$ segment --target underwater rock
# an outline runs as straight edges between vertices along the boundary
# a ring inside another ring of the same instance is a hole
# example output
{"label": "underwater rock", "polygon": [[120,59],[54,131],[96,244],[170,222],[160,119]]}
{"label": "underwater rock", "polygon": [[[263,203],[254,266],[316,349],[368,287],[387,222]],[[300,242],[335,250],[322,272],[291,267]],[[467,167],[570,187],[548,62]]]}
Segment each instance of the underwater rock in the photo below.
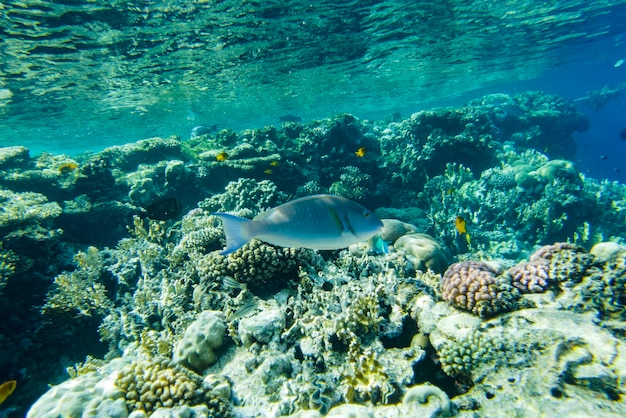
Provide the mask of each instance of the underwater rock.
{"label": "underwater rock", "polygon": [[463,405],[475,404],[471,409],[476,410],[476,399],[486,410],[496,410],[504,416],[525,411],[522,416],[532,417],[542,413],[547,413],[553,416],[579,415],[586,416],[623,416],[626,412],[626,406],[618,399],[624,390],[624,375],[626,368],[626,346],[623,341],[594,324],[595,313],[578,314],[573,312],[548,309],[526,309],[505,314],[501,317],[488,321],[481,329],[481,334],[488,339],[506,337],[505,344],[496,354],[495,360],[501,367],[485,369],[474,369],[471,373],[472,380],[481,381],[466,393],[455,398],[453,402],[463,410]]}
{"label": "underwater rock", "polygon": [[448,265],[447,257],[441,245],[435,241],[432,237],[426,234],[414,233],[415,234],[404,235],[397,239],[394,244],[394,249],[405,254],[416,270],[427,271],[429,269],[437,273],[443,273],[446,269]]}
{"label": "underwater rock", "polygon": [[189,325],[183,337],[176,345],[174,351],[174,361],[198,371],[203,370],[217,361],[218,356],[215,351],[223,345],[226,331],[225,316],[221,311],[203,311],[198,316],[196,320]]}
{"label": "underwater rock", "polygon": [[438,387],[427,384],[414,386],[408,389],[403,398],[402,403],[406,405],[413,403],[425,404],[430,402],[430,398],[436,398],[439,403],[439,413],[443,415],[450,413],[450,399],[446,393]]}
{"label": "underwater rock", "polygon": [[594,245],[590,250],[590,254],[594,256],[597,262],[602,263],[606,262],[613,259],[618,256],[619,252],[626,252],[626,247],[623,246],[615,242],[602,242]]}
{"label": "underwater rock", "polygon": [[166,138],[161,138],[157,137],[141,140],[133,143],[117,146],[108,147],[99,154],[101,157],[109,161],[111,165],[123,171],[131,171],[137,168],[138,164],[151,164],[166,160],[183,160],[184,156],[180,141],[174,136]]}
{"label": "underwater rock", "polygon": [[275,339],[278,339],[285,326],[285,313],[278,309],[266,309],[254,315],[242,319],[239,323],[238,334],[244,346],[249,346],[255,342],[266,344]]}
{"label": "underwater rock", "polygon": [[383,224],[384,226],[381,232],[381,236],[383,240],[388,242],[395,243],[397,239],[398,239],[404,235],[410,234],[418,232],[418,228],[411,224],[404,222],[397,219],[382,219]]}
{"label": "underwater rock", "polygon": [[0,229],[8,230],[17,228],[18,226],[32,224],[43,224],[59,216],[63,211],[57,202],[48,202],[48,200],[43,194],[29,192],[15,193],[9,190],[0,190],[0,199],[3,203],[3,209],[0,213]]}
{"label": "underwater rock", "polygon": [[20,146],[14,146],[10,147],[4,147],[0,148],[0,169],[4,170],[19,167],[23,167],[27,164],[30,159],[29,151],[26,147]]}

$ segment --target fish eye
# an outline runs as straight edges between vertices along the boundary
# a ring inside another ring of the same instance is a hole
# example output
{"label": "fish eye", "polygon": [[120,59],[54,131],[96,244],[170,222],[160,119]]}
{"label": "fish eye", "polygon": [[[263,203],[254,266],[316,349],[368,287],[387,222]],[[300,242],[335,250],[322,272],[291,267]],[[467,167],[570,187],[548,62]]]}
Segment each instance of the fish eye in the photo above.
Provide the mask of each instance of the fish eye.
{"label": "fish eye", "polygon": [[370,212],[366,211],[365,212],[364,210],[363,215],[365,218],[369,218],[370,216]]}

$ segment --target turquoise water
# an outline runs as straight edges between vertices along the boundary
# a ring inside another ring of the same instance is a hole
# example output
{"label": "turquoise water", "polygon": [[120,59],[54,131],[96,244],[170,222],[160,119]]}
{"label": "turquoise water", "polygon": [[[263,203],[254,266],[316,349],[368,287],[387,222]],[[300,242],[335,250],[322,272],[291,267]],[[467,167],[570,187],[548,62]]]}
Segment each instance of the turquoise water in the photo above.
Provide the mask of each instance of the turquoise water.
{"label": "turquoise water", "polygon": [[[576,416],[625,417],[626,326],[626,1],[273,1],[6,0],[0,6],[0,318],[0,417],[110,416],[141,418],[159,410],[160,416],[261,417],[381,416],[388,417]],[[228,244],[217,211],[255,220],[250,230],[236,231],[242,248],[225,257],[218,253]],[[285,210],[295,198],[329,193],[354,202],[326,206],[324,198],[303,210]],[[366,245],[378,218],[385,219],[385,227]],[[256,216],[273,207],[268,225]],[[311,228],[306,214],[312,212],[321,224]],[[286,220],[288,224],[271,232],[272,223]]]}
{"label": "turquoise water", "polygon": [[[306,121],[347,112],[363,118],[381,118],[398,111],[405,115],[436,105],[453,105],[486,92],[518,93],[531,85],[573,99],[613,82],[613,76],[624,79],[624,66],[613,70],[613,64],[624,57],[624,1],[565,1],[551,6],[529,1],[468,1],[427,2],[399,1],[306,2],[302,1],[91,1],[8,1],[2,3],[0,27],[0,146],[23,144],[34,151],[76,153],[155,136],[178,135],[185,139],[195,125],[214,125],[235,130],[277,124],[280,116],[294,113]],[[575,81],[556,91],[547,75]],[[589,70],[600,71],[601,77],[585,77]]]}

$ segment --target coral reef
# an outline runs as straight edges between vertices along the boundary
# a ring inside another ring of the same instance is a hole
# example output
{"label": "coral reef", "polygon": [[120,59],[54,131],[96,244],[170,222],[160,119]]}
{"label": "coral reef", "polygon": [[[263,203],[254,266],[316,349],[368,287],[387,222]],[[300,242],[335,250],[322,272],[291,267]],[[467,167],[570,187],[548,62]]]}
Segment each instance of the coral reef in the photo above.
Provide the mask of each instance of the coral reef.
{"label": "coral reef", "polygon": [[250,289],[254,291],[264,289],[281,287],[291,278],[296,278],[299,266],[311,259],[311,251],[306,249],[274,247],[257,240],[252,240],[236,252],[227,256],[222,256],[215,252],[205,255],[198,262],[198,273],[200,277],[200,286],[208,286],[212,283],[218,282],[224,277],[232,277],[238,282],[247,284]]}
{"label": "coral reef", "polygon": [[215,351],[223,345],[225,336],[226,327],[225,318],[222,312],[218,311],[203,311],[198,315],[196,320],[190,324],[182,338],[176,345],[174,351],[174,361],[185,366],[197,371],[202,371],[208,366],[216,362],[218,358]]}
{"label": "coral reef", "polygon": [[[624,250],[626,186],[581,175],[572,163],[573,131],[586,128],[584,118],[560,98],[535,92],[514,95],[489,95],[462,107],[421,111],[404,120],[373,122],[346,115],[322,120],[234,132],[226,129],[185,140],[153,138],[83,156],[43,155],[31,159],[27,148],[0,148],[0,230],[0,312],[7,320],[1,336],[0,368],[13,376],[30,376],[9,401],[19,399],[21,414],[38,397],[28,416],[274,416],[356,416],[537,415],[541,410],[557,417],[579,411],[600,416],[604,411],[624,416],[624,363],[626,255]],[[299,195],[337,193],[359,201],[385,220],[382,238],[390,243],[389,253],[373,254],[365,243],[344,250],[320,251],[276,247],[254,240],[227,257],[219,254],[224,242],[221,222],[210,212],[226,211],[250,218]],[[172,218],[153,220],[144,209],[165,198],[180,199],[181,210]],[[59,367],[81,362],[66,381]],[[42,382],[59,383],[42,396]],[[466,232],[456,228],[456,217],[464,218]]]}
{"label": "coral reef", "polygon": [[455,306],[469,311],[482,317],[492,316],[513,309],[518,296],[517,290],[508,283],[504,277],[499,276],[499,272],[492,264],[474,261],[467,261],[452,264],[446,271],[441,282],[443,299],[449,301]]}
{"label": "coral reef", "polygon": [[434,238],[426,234],[414,233],[401,236],[394,242],[394,248],[398,251],[404,253],[415,269],[424,271],[431,270],[437,273],[443,273],[448,266],[448,260],[444,250],[439,243],[437,243]]}

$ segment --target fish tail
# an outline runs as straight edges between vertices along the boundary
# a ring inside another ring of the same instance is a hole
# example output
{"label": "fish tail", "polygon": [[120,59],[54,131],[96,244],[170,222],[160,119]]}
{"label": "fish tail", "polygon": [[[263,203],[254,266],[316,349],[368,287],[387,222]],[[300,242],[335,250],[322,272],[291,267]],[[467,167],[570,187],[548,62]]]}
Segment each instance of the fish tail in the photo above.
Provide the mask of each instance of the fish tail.
{"label": "fish tail", "polygon": [[226,248],[219,253],[222,255],[227,255],[235,251],[245,245],[251,238],[249,231],[249,226],[252,221],[248,219],[242,218],[226,213],[212,213],[212,215],[219,217],[223,224],[224,231],[226,238]]}

